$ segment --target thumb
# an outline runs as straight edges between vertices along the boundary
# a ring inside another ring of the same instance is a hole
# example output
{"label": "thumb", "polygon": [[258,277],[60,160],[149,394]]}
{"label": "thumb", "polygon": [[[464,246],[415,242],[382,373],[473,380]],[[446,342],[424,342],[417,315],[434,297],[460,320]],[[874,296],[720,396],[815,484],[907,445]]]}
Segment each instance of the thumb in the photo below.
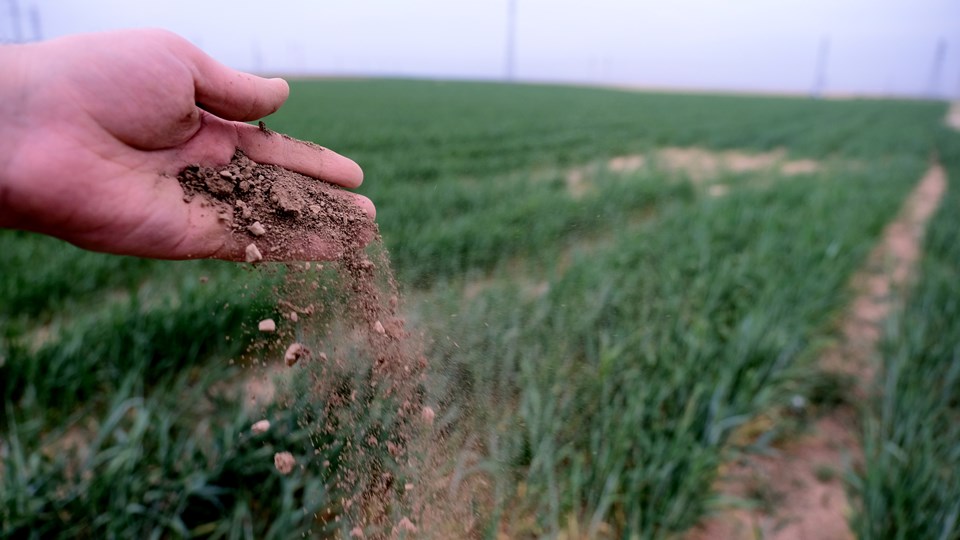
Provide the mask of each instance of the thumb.
{"label": "thumb", "polygon": [[285,80],[278,78],[268,79],[235,70],[218,62],[193,45],[188,43],[189,52],[187,56],[193,67],[196,103],[202,108],[226,120],[249,121],[265,117],[279,109],[289,96],[289,86]]}

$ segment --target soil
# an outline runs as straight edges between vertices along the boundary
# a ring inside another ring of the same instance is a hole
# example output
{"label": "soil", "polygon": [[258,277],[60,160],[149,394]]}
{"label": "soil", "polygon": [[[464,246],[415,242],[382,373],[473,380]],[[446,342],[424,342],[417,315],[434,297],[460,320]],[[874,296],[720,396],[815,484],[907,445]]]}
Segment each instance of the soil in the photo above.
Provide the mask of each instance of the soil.
{"label": "soil", "polygon": [[[268,366],[261,381],[267,382],[281,368],[305,385],[274,389],[269,382],[248,384],[262,407],[275,400],[282,407],[300,407],[300,425],[310,427],[316,455],[331,487],[337,491],[339,503],[316,519],[347,526],[343,531],[361,532],[365,538],[385,538],[424,530],[423,523],[448,517],[431,513],[443,482],[427,462],[446,462],[439,432],[432,427],[437,412],[425,403],[424,374],[427,364],[419,336],[410,335],[400,314],[400,293],[374,222],[337,187],[276,166],[255,163],[238,150],[229,164],[217,168],[190,166],[177,175],[188,200],[201,196],[204,203],[217,207],[225,226],[246,245],[247,261],[309,259],[316,251],[302,245],[304,238],[324,238],[324,252],[335,260],[327,263],[305,262],[285,264],[283,285],[276,292],[276,317],[257,322],[258,337],[246,354],[248,364]],[[275,454],[275,465],[280,474],[292,474],[296,462],[288,451]],[[265,420],[251,429],[255,433],[270,423]]]}
{"label": "soil", "polygon": [[188,166],[178,176],[187,202],[198,196],[217,209],[219,216],[246,248],[246,262],[256,262],[260,260],[307,260],[316,258],[316,246],[304,245],[304,238],[319,235],[325,252],[337,259],[348,252],[361,250],[374,226],[369,217],[346,197],[343,190],[335,186],[274,165],[255,164],[238,149],[230,163],[221,167]]}
{"label": "soil", "polygon": [[[618,156],[609,159],[604,166],[607,172],[619,175],[630,174],[651,167],[657,170],[682,175],[697,183],[705,183],[714,181],[726,174],[741,174],[768,171],[791,177],[815,174],[821,170],[821,163],[811,159],[787,160],[787,150],[781,149],[764,152],[752,152],[736,150],[718,151],[696,147],[664,147],[647,154],[634,154]],[[603,167],[594,164],[569,168],[565,175],[567,190],[571,197],[578,200],[590,192]],[[721,196],[726,194],[726,188],[718,188],[710,196]]]}

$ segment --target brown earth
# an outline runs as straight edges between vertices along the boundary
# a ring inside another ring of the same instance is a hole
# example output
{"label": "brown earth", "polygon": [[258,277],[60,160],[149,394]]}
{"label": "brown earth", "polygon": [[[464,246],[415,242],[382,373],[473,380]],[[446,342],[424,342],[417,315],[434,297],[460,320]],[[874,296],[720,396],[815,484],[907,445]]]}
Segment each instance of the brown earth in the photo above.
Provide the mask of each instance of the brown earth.
{"label": "brown earth", "polygon": [[819,367],[825,374],[853,379],[852,395],[842,404],[819,417],[810,432],[780,443],[774,455],[751,454],[724,466],[716,488],[719,493],[739,501],[761,496],[763,503],[752,508],[725,508],[707,519],[685,537],[693,540],[770,538],[783,540],[822,539],[850,539],[855,538],[847,523],[851,509],[841,477],[844,471],[862,461],[862,452],[857,435],[860,431],[856,405],[870,394],[875,375],[875,355],[883,324],[897,305],[915,272],[926,226],[946,190],[946,177],[942,166],[932,165],[904,204],[896,218],[886,228],[880,241],[851,283],[855,296],[840,324],[841,338],[820,356]]}

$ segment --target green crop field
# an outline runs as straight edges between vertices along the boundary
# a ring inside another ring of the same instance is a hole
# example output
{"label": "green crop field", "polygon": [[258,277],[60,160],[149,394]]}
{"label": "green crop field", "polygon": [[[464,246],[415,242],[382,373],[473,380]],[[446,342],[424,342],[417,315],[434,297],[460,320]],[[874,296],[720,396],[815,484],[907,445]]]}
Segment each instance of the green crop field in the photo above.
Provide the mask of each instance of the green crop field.
{"label": "green crop field", "polygon": [[[944,103],[649,94],[581,88],[411,81],[294,81],[291,100],[266,123],[273,129],[329,146],[359,162],[367,173],[362,191],[377,203],[380,228],[406,299],[407,323],[427,337],[427,400],[438,405],[438,421],[464,448],[450,463],[451,479],[480,479],[484,489],[468,499],[477,521],[463,537],[662,538],[682,534],[710,512],[716,498],[711,488],[731,447],[731,433],[758,415],[803,396],[816,408],[830,407],[815,360],[820,349],[836,335],[836,318],[850,298],[849,280],[935,155],[947,167],[953,187],[960,181],[960,136],[943,128]],[[36,235],[0,230],[0,536],[18,538],[289,538],[334,535],[341,526],[323,521],[338,496],[298,412],[311,403],[274,404],[265,413],[276,428],[254,437],[248,427],[263,414],[249,410],[239,389],[251,371],[236,361],[253,338],[257,320],[274,314],[270,294],[280,275],[216,261],[164,262],[94,254]],[[960,516],[960,369],[958,195],[950,189],[925,245],[928,252],[913,292],[883,342],[882,394],[863,408],[867,468],[851,472],[855,530],[864,538],[956,538]],[[272,455],[287,448],[309,465],[288,477],[274,471]]]}

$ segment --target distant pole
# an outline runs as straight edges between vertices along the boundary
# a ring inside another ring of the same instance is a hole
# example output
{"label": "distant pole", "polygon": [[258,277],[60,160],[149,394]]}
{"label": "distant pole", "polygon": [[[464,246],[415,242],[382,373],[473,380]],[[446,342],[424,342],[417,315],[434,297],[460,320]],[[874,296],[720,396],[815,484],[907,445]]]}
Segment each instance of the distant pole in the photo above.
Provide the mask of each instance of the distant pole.
{"label": "distant pole", "polygon": [[516,36],[516,18],[517,0],[508,0],[507,11],[507,22],[505,55],[505,74],[506,80],[511,81],[515,80],[515,58]]}
{"label": "distant pole", "polygon": [[930,98],[936,98],[939,93],[940,77],[944,60],[946,55],[947,47],[947,43],[945,39],[939,38],[934,53],[933,61],[927,87],[926,95]]}
{"label": "distant pole", "polygon": [[9,7],[11,19],[11,26],[13,34],[13,43],[22,43],[23,39],[21,23],[21,14],[18,0],[9,0]]}
{"label": "distant pole", "polygon": [[32,5],[29,12],[32,29],[33,39],[35,41],[41,41],[43,38],[42,26],[40,14],[38,8],[34,5]]}
{"label": "distant pole", "polygon": [[824,91],[826,86],[826,75],[829,57],[830,47],[830,37],[827,35],[821,37],[818,49],[817,60],[812,95],[815,97],[822,97]]}

